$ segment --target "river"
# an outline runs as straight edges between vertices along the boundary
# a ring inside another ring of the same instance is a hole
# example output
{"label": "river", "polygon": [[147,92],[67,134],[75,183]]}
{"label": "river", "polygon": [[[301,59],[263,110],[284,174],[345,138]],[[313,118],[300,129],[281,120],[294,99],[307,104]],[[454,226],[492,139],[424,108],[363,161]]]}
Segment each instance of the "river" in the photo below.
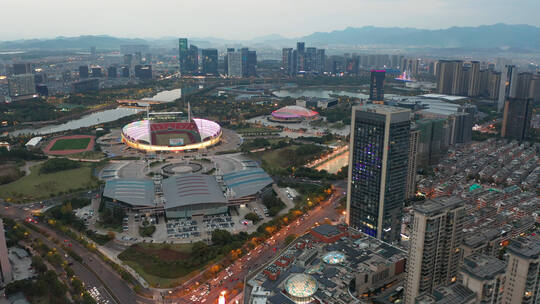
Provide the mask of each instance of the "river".
{"label": "river", "polygon": [[[77,119],[71,120],[65,123],[56,125],[50,125],[39,128],[29,128],[17,130],[10,133],[10,135],[15,136],[23,134],[28,134],[43,135],[70,130],[98,125],[104,123],[115,121],[124,117],[132,115],[142,111],[142,109],[117,107],[119,108],[100,111],[85,115]],[[181,97],[182,89],[174,89],[172,90],[158,92],[156,95],[143,100],[154,100],[166,102],[171,102]]]}
{"label": "river", "polygon": [[340,90],[315,89],[314,89],[287,89],[283,90],[273,91],[272,93],[279,97],[287,97],[298,98],[303,96],[307,97],[326,98],[330,98],[330,95],[340,95],[359,98],[366,99],[364,98],[369,98],[369,95],[359,92]]}
{"label": "river", "polygon": [[336,173],[342,168],[348,164],[349,154],[348,150],[332,159],[325,162],[314,168],[317,170],[325,170],[330,173],[334,174]]}

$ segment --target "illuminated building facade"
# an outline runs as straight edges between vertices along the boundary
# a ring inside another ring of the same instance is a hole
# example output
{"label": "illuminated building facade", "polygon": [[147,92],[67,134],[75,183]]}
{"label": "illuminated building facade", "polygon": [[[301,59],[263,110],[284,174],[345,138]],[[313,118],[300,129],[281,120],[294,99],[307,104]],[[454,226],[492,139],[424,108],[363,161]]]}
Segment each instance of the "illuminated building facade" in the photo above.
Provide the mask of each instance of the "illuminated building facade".
{"label": "illuminated building facade", "polygon": [[399,241],[402,214],[405,197],[406,180],[408,167],[410,122],[410,110],[401,108],[375,104],[353,107],[351,129],[348,180],[347,207],[347,224],[369,235],[388,242]]}

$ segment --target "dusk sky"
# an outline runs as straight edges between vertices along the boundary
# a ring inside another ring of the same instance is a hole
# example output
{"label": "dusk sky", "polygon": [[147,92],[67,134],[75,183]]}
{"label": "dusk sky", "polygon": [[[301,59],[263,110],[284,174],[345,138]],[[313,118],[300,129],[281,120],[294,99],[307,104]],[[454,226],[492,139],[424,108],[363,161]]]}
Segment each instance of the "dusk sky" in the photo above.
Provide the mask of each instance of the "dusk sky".
{"label": "dusk sky", "polygon": [[272,34],[293,38],[319,31],[341,30],[347,27],[359,27],[369,25],[388,27],[392,26],[434,29],[455,26],[472,26],[499,23],[540,25],[540,19],[536,16],[540,10],[540,0],[353,0],[229,0],[225,1],[209,0],[98,0],[90,1],[68,0],[6,0],[1,2],[2,24],[0,31],[0,40],[36,38],[50,38],[58,36],[74,36],[92,34],[105,34],[122,37],[158,38],[166,36],[211,37],[242,40]]}

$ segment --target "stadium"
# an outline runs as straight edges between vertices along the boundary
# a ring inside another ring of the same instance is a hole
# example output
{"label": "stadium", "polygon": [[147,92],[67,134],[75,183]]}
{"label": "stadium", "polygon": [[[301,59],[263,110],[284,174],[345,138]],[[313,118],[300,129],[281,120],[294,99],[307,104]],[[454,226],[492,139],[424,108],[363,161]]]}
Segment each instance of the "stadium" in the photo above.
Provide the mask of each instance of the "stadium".
{"label": "stadium", "polygon": [[216,145],[220,142],[222,135],[221,127],[216,123],[206,119],[186,117],[182,112],[160,112],[156,113],[148,113],[147,119],[133,122],[123,127],[121,135],[124,143],[132,148],[144,151],[167,151],[172,152],[203,149]]}
{"label": "stadium", "polygon": [[275,122],[295,123],[304,121],[309,120],[315,120],[320,119],[319,113],[305,108],[300,106],[287,106],[282,108],[281,108],[272,112],[268,119]]}

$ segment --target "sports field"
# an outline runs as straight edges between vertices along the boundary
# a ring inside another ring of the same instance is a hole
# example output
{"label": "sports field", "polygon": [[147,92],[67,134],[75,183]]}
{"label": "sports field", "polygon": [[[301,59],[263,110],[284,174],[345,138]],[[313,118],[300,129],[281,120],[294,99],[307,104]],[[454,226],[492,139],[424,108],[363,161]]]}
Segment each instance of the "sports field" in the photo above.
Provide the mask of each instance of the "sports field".
{"label": "sports field", "polygon": [[73,154],[90,151],[93,151],[94,146],[95,142],[95,137],[90,135],[71,135],[52,139],[44,149],[44,153],[51,155],[66,155]]}
{"label": "sports field", "polygon": [[75,138],[73,139],[60,139],[55,142],[51,148],[50,151],[72,150],[86,149],[91,139],[89,138]]}

